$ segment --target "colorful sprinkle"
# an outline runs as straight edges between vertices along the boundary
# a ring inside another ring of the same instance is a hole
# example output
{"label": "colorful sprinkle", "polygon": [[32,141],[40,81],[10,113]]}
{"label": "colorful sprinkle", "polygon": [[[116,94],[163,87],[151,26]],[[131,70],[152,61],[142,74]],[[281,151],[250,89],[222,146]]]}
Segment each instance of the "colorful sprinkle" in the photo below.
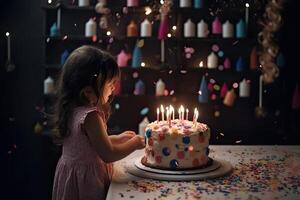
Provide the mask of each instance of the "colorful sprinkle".
{"label": "colorful sprinkle", "polygon": [[163,155],[168,156],[169,156],[171,152],[169,148],[168,147],[164,147],[162,150]]}

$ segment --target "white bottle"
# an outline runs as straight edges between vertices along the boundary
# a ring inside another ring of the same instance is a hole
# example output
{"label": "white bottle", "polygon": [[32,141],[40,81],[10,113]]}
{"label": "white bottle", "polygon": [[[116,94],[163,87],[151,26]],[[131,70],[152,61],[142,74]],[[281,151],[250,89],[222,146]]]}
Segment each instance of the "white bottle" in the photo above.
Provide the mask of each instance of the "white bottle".
{"label": "white bottle", "polygon": [[89,0],[78,0],[78,6],[80,7],[89,6]]}
{"label": "white bottle", "polygon": [[152,24],[148,21],[150,20],[146,19],[141,23],[141,37],[151,37],[152,31]]}
{"label": "white bottle", "polygon": [[182,8],[187,8],[192,6],[192,1],[190,0],[180,0],[179,3],[179,7]]}
{"label": "white bottle", "polygon": [[86,37],[90,37],[96,35],[97,26],[95,22],[91,17],[89,20],[85,25],[85,35]]}
{"label": "white bottle", "polygon": [[197,25],[197,36],[200,38],[206,38],[208,36],[209,32],[207,23],[204,22],[204,20],[201,20]]}
{"label": "white bottle", "polygon": [[163,96],[164,94],[165,88],[165,84],[160,78],[156,83],[156,96]]}
{"label": "white bottle", "polygon": [[227,20],[222,26],[222,34],[223,38],[232,38],[234,36],[233,25],[234,24],[232,24]]}
{"label": "white bottle", "polygon": [[192,19],[188,19],[184,24],[184,37],[195,37],[195,24],[190,20]]}
{"label": "white bottle", "polygon": [[44,94],[54,94],[54,81],[49,75],[44,81]]}
{"label": "white bottle", "polygon": [[242,97],[249,97],[250,95],[250,83],[247,82],[246,79],[244,79],[240,82],[239,87],[239,96]]}
{"label": "white bottle", "polygon": [[211,69],[219,67],[218,66],[218,59],[217,55],[213,52],[211,52],[209,56],[207,58],[207,67]]}
{"label": "white bottle", "polygon": [[149,121],[147,117],[145,117],[139,124],[139,135],[144,136],[145,131],[146,127],[149,123]]}

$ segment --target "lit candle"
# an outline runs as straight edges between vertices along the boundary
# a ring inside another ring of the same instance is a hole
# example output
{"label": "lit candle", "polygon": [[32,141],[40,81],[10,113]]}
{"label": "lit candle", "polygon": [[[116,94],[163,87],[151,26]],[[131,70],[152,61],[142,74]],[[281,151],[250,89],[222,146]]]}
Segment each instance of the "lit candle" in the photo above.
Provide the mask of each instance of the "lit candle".
{"label": "lit candle", "polygon": [[166,107],[166,119],[168,122],[169,118],[169,107]]}
{"label": "lit candle", "polygon": [[12,60],[11,59],[11,48],[10,33],[8,32],[6,32],[7,40],[7,51],[8,61]]}
{"label": "lit candle", "polygon": [[173,106],[170,105],[172,112],[173,117],[172,115],[173,120],[175,120],[175,111],[173,107]]}
{"label": "lit candle", "polygon": [[180,120],[181,116],[181,109],[179,107],[178,111],[178,115],[179,115],[178,119]]}
{"label": "lit candle", "polygon": [[189,111],[190,110],[186,109],[186,120],[188,120],[188,115]]}
{"label": "lit candle", "polygon": [[203,64],[203,61],[200,61],[199,66],[201,69],[204,65]]}
{"label": "lit candle", "polygon": [[197,121],[198,117],[198,111],[196,107],[194,110],[193,121],[194,126],[195,125]]}
{"label": "lit candle", "polygon": [[162,121],[164,121],[164,108],[161,104],[161,111],[162,117]]}
{"label": "lit candle", "polygon": [[157,124],[159,121],[159,108],[157,108]]}
{"label": "lit candle", "polygon": [[184,108],[181,104],[180,108],[181,110],[181,120],[184,120]]}
{"label": "lit candle", "polygon": [[248,26],[249,16],[249,3],[246,3],[245,6],[246,7],[245,10],[245,16],[246,30],[248,30]]}

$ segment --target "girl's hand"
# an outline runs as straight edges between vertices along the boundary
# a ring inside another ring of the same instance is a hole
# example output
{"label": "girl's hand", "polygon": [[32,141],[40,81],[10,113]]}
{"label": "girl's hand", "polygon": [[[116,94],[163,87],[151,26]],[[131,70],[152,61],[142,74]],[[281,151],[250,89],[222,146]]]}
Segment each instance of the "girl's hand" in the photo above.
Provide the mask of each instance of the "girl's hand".
{"label": "girl's hand", "polygon": [[136,144],[136,149],[143,149],[145,146],[145,142],[144,137],[140,136],[141,135],[136,135],[133,139],[135,140]]}
{"label": "girl's hand", "polygon": [[118,143],[122,143],[126,142],[135,136],[136,136],[135,132],[131,131],[126,131],[124,132],[119,135],[118,136]]}

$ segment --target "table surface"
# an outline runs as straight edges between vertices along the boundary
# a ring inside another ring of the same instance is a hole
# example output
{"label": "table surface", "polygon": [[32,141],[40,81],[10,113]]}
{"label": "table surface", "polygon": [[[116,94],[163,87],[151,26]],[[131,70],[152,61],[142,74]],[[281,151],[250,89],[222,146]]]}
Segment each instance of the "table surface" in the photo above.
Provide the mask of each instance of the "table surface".
{"label": "table surface", "polygon": [[300,146],[234,146],[210,145],[210,157],[227,160],[231,163],[234,169],[233,173],[227,176],[203,181],[187,181],[181,182],[161,181],[136,177],[127,172],[125,166],[134,164],[135,159],[143,154],[143,150],[136,151],[125,158],[115,163],[113,180],[108,191],[107,200],[138,199],[138,200],[159,199],[189,199],[278,199],[300,199]]}

